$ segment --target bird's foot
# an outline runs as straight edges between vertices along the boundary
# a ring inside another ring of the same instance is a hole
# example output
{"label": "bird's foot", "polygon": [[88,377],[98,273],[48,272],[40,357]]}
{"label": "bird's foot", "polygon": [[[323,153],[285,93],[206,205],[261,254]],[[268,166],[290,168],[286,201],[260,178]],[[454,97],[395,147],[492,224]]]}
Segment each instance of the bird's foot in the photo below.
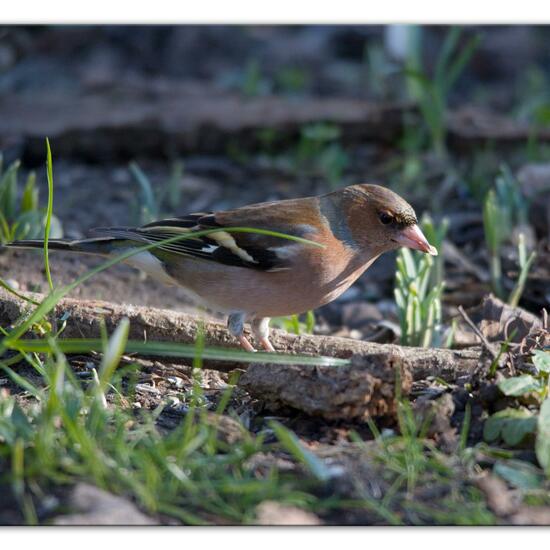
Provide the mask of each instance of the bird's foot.
{"label": "bird's foot", "polygon": [[238,337],[238,339],[242,347],[245,351],[251,352],[255,352],[257,351],[252,345],[248,339],[243,335],[242,335]]}
{"label": "bird's foot", "polygon": [[277,351],[275,349],[267,337],[263,337],[259,339],[262,348],[268,352],[273,352]]}

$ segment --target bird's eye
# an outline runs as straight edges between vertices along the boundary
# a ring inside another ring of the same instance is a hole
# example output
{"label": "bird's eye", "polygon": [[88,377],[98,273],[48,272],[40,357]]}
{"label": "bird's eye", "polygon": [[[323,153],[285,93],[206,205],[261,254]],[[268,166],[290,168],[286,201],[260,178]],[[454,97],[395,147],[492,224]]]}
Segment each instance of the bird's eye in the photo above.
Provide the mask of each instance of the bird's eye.
{"label": "bird's eye", "polygon": [[379,219],[382,224],[386,225],[390,224],[393,220],[393,218],[389,213],[385,212],[381,212],[379,215]]}

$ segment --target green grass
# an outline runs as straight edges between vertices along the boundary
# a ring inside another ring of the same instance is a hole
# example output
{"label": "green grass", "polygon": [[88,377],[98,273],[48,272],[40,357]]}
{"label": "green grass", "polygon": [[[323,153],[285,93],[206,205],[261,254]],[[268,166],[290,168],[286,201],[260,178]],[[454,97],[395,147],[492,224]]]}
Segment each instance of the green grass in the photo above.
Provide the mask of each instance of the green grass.
{"label": "green grass", "polygon": [[[276,472],[269,472],[260,479],[246,465],[246,460],[277,445],[265,446],[262,434],[256,436],[243,429],[241,442],[229,445],[219,438],[216,425],[206,421],[206,411],[199,400],[200,385],[194,386],[190,411],[178,427],[166,435],[157,428],[155,421],[162,413],[163,405],[152,411],[134,411],[121,396],[133,391],[123,383],[123,372],[116,371],[128,331],[128,324],[121,324],[110,339],[104,342],[104,355],[97,379],[86,386],[75,377],[65,355],[59,351],[50,354],[42,361],[28,357],[43,377],[43,389],[23,381],[24,388],[33,396],[34,406],[21,408],[12,396],[1,400],[0,435],[0,469],[10,481],[28,523],[36,522],[35,500],[39,495],[38,488],[52,482],[64,485],[83,479],[113,492],[132,496],[141,508],[152,514],[166,514],[189,524],[226,523],[247,523],[253,520],[255,506],[266,498],[309,508],[316,499],[299,489],[301,483],[285,483]],[[5,366],[5,371],[17,381],[16,373]],[[111,404],[106,405],[106,396],[110,393]]]}
{"label": "green grass", "polygon": [[[490,525],[495,523],[496,519],[487,508],[483,495],[469,483],[469,462],[471,455],[470,450],[461,445],[453,455],[442,453],[426,435],[433,419],[431,416],[421,417],[414,413],[410,403],[401,399],[398,406],[398,424],[399,432],[381,433],[373,422],[369,421],[369,426],[375,438],[377,445],[369,451],[370,458],[381,467],[380,480],[387,488],[377,505],[378,514],[390,524],[445,525]],[[423,496],[424,491],[432,491],[437,497]],[[467,435],[468,423],[464,421],[463,432]]]}

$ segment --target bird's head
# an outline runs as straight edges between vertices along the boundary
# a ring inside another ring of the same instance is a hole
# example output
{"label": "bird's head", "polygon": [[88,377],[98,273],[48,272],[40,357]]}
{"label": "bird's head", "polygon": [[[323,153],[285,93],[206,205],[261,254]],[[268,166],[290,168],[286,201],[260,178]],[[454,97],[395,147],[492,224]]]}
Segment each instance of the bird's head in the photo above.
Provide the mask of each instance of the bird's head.
{"label": "bird's head", "polygon": [[429,243],[419,227],[415,212],[409,203],[392,191],[382,186],[370,184],[361,184],[348,187],[341,191],[341,197],[348,212],[350,231],[354,238],[361,246],[380,253],[401,247],[406,247],[424,252],[434,256],[438,254],[437,250]]}

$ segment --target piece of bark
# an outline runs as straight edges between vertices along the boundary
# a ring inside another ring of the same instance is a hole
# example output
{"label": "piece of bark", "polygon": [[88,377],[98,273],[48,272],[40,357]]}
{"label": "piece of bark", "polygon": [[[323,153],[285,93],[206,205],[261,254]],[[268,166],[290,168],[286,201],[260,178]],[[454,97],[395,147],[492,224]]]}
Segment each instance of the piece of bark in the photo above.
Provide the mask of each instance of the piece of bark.
{"label": "piece of bark", "polygon": [[540,319],[535,315],[519,307],[513,307],[505,303],[491,294],[485,297],[480,307],[475,310],[473,314],[478,317],[479,327],[484,336],[491,342],[500,342],[504,341],[516,331],[514,336],[510,341],[516,343],[520,342],[532,332],[541,328],[542,324]]}
{"label": "piece of bark", "polygon": [[[274,329],[272,340],[275,348],[281,352],[314,356],[324,356],[350,359],[350,364],[343,366],[327,366],[279,365],[268,363],[253,363],[248,365],[234,361],[204,361],[204,367],[224,371],[238,368],[248,368],[239,383],[253,396],[275,407],[289,406],[309,414],[319,415],[329,419],[360,419],[368,416],[391,415],[395,412],[395,398],[399,393],[406,394],[410,389],[413,380],[434,376],[453,382],[458,378],[471,376],[479,367],[480,349],[455,350],[412,348],[325,336],[293,335]],[[130,339],[194,343],[199,327],[197,319],[187,315],[166,310],[114,304],[97,301],[80,301],[65,298],[56,307],[54,313],[58,320],[62,315],[67,320],[62,338],[98,338],[101,322],[105,321],[108,332],[112,332],[124,317],[130,320]],[[0,289],[0,322],[5,328],[17,321],[29,307],[25,302]],[[236,347],[237,343],[221,323],[205,321],[201,323],[207,345],[215,346]],[[41,300],[42,295],[32,295],[36,299]],[[171,357],[170,362],[177,362],[176,358]],[[400,383],[396,387],[396,375]]]}
{"label": "piece of bark", "polygon": [[390,353],[379,353],[353,357],[349,365],[336,367],[326,366],[310,366],[251,364],[238,383],[254,396],[260,397],[270,410],[286,407],[291,407],[311,415],[333,420],[343,419],[347,420],[356,419],[360,420],[369,417],[390,416],[396,413],[396,394],[406,395],[410,391],[412,384],[411,369],[399,355]]}

